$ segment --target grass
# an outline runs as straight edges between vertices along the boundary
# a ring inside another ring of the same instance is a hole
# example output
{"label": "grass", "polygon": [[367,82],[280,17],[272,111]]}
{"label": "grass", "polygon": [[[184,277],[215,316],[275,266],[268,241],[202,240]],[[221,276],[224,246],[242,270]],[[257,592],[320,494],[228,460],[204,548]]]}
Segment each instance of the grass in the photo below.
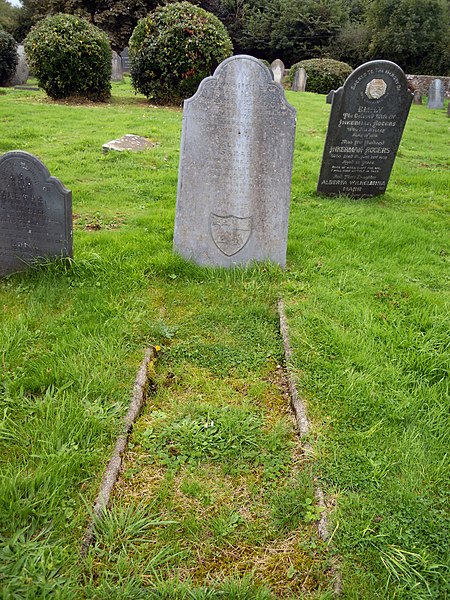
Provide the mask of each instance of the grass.
{"label": "grass", "polygon": [[[0,586],[4,598],[216,598],[330,597],[329,553],[316,535],[315,520],[320,516],[311,494],[314,475],[337,507],[333,515],[333,548],[342,563],[343,598],[445,598],[449,596],[448,374],[449,278],[448,121],[444,112],[413,105],[386,195],[359,203],[343,197],[331,200],[315,194],[329,108],[321,95],[286,93],[298,110],[287,271],[264,265],[230,271],[195,267],[171,254],[181,123],[180,110],[151,107],[131,93],[127,82],[113,85],[113,101],[100,106],[50,102],[42,92],[8,91],[0,96],[1,152],[19,148],[37,155],[74,194],[74,261],[48,265],[0,281],[2,381],[0,435]],[[77,553],[101,476],[125,414],[142,349],[151,342],[162,347],[155,376],[156,389],[135,429],[111,510],[97,529],[97,541],[83,564]],[[294,353],[293,364],[312,420],[315,460],[312,466],[302,460],[287,406],[275,304],[279,292],[284,295]],[[101,154],[101,145],[126,133],[145,135],[158,145],[144,154]]]}

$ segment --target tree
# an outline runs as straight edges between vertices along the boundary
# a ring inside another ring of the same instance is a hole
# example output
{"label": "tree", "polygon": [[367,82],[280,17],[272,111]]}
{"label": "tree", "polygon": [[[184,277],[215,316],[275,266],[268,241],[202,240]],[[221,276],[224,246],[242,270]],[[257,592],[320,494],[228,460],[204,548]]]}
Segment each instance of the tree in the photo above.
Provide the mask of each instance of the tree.
{"label": "tree", "polygon": [[450,14],[447,0],[373,0],[368,11],[368,24],[372,32],[370,51],[373,58],[383,58],[391,60],[397,63],[407,72],[418,73],[445,74],[450,71],[450,56],[448,32]]}
{"label": "tree", "polygon": [[9,33],[12,33],[16,20],[17,9],[12,6],[7,0],[0,0],[0,30],[3,29]]}
{"label": "tree", "polygon": [[36,23],[44,17],[61,13],[70,14],[83,17],[106,32],[114,50],[121,51],[127,44],[132,32],[138,21],[149,13],[161,2],[157,0],[101,0],[97,1],[91,0],[23,0],[23,6],[21,10],[22,30]]}

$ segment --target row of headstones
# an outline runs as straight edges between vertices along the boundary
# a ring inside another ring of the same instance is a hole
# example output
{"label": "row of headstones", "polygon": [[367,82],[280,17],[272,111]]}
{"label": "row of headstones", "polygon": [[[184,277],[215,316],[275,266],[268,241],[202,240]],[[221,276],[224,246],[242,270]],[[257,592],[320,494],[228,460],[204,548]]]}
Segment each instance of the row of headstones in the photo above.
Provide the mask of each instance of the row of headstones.
{"label": "row of headstones", "polygon": [[[444,109],[444,104],[445,92],[444,85],[441,79],[437,78],[431,82],[429,89],[427,107],[433,109]],[[300,92],[306,91],[307,73],[303,67],[302,67],[295,72],[291,89],[293,91],[302,91]],[[282,84],[284,80],[286,71],[284,64],[280,59],[276,59],[270,65],[273,75],[275,81]],[[416,104],[422,104],[422,94],[419,92],[414,92],[413,102]]]}
{"label": "row of headstones", "polygon": [[[234,56],[221,63],[213,75],[202,81],[195,95],[184,103],[174,240],[174,249],[183,256],[199,264],[232,267],[266,259],[285,266],[296,119],[296,111],[286,100],[283,87],[274,81],[269,69],[257,59],[249,56]],[[348,78],[343,86],[334,92],[317,191],[328,196],[345,195],[356,198],[371,197],[385,192],[413,97],[403,71],[390,61],[372,61],[357,68]],[[28,153],[16,151],[7,153],[0,158],[0,276],[19,270],[36,257],[72,256],[71,192],[50,175],[44,164]]]}

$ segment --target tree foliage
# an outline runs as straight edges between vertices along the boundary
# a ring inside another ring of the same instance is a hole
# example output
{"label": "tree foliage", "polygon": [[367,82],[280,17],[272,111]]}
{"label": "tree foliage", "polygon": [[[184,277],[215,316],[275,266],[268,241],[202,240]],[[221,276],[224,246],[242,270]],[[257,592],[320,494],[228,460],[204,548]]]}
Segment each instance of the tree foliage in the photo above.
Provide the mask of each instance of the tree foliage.
{"label": "tree foliage", "polygon": [[441,75],[450,72],[449,32],[450,16],[448,0],[373,0],[368,11],[368,24],[372,33],[369,51],[372,56],[378,58],[387,58],[399,64],[402,68],[414,73],[439,71]]}
{"label": "tree foliage", "polygon": [[110,83],[112,54],[108,39],[105,33],[84,19],[72,15],[60,14],[42,19],[31,31],[25,40],[24,45],[30,66],[40,85],[50,97],[57,99],[78,96],[95,101],[106,100],[110,95],[111,84]]}
{"label": "tree foliage", "polygon": [[224,26],[216,16],[188,2],[180,2],[158,8],[146,18],[139,22],[130,40],[130,54],[132,83],[136,90],[142,93],[156,102],[178,102],[194,93],[202,79],[211,74],[215,67],[233,52],[231,40]]}
{"label": "tree foliage", "polygon": [[0,29],[0,85],[6,85],[10,79],[14,74],[18,60],[17,47],[17,43],[10,34]]}

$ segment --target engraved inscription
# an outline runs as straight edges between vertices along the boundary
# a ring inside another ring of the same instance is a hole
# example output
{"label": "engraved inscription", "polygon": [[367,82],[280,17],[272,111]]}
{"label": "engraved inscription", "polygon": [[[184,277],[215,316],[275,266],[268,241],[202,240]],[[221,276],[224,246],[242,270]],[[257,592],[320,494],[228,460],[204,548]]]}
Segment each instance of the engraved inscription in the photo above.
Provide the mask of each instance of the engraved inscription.
{"label": "engraved inscription", "polygon": [[0,276],[25,268],[27,264],[38,258],[62,256],[70,256],[72,251],[71,200],[71,192],[65,189],[59,180],[50,176],[44,164],[27,152],[8,152],[0,158]]}
{"label": "engraved inscription", "polygon": [[388,61],[373,61],[360,67],[350,75],[343,87],[334,93],[332,107],[317,190],[328,195],[346,194],[353,197],[367,197],[379,194],[385,191],[412,100],[412,95],[407,88],[406,78],[398,66]]}

